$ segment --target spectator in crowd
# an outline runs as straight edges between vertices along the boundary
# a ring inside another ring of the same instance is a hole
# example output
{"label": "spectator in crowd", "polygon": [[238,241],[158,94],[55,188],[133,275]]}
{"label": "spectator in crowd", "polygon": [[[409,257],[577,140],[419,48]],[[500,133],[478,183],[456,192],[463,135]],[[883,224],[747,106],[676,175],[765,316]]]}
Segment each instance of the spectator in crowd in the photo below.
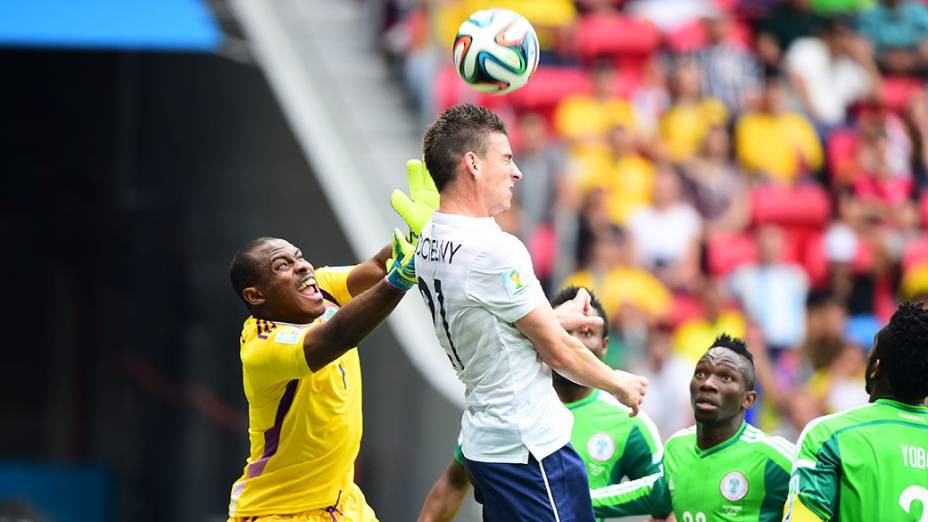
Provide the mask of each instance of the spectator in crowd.
{"label": "spectator in crowd", "polygon": [[570,276],[561,286],[579,286],[590,289],[600,300],[608,316],[618,321],[628,316],[622,308],[631,308],[633,315],[647,323],[653,324],[666,317],[671,305],[671,295],[665,286],[649,272],[636,267],[634,263],[634,251],[632,242],[624,230],[615,225],[610,224],[596,231],[590,249],[589,260],[583,269]]}
{"label": "spectator in crowd", "polygon": [[648,399],[642,408],[652,419],[665,439],[674,433],[689,426],[694,422],[688,386],[695,364],[686,358],[673,352],[671,348],[671,334],[666,329],[658,327],[651,330],[647,337],[646,352],[643,357],[632,362],[630,367],[636,374],[646,377],[649,383]]}
{"label": "spectator in crowd", "polygon": [[603,161],[589,161],[582,182],[585,191],[595,188],[602,189],[605,193],[610,219],[614,224],[625,225],[633,213],[645,206],[651,201],[652,189],[654,181],[654,168],[651,162],[638,153],[635,142],[635,137],[629,129],[622,125],[617,125],[608,133],[611,155]]}
{"label": "spectator in crowd", "polygon": [[[702,218],[706,237],[720,233],[731,233],[743,230],[748,221],[748,196],[747,187],[742,174],[731,160],[730,139],[726,128],[714,124],[709,129],[700,152],[684,164],[681,170],[684,193]],[[733,332],[728,332],[733,335],[742,336]],[[701,347],[707,343],[697,343]]]}
{"label": "spectator in crowd", "polygon": [[514,194],[520,216],[519,223],[520,237],[527,242],[534,236],[539,226],[553,223],[554,214],[559,205],[559,195],[566,195],[569,179],[566,154],[560,147],[549,143],[545,119],[539,113],[526,113],[520,118],[519,123],[521,140],[514,159],[522,172],[526,174],[514,188]]}
{"label": "spectator in crowd", "polygon": [[805,302],[809,286],[807,275],[801,267],[783,262],[785,236],[783,230],[774,225],[765,225],[757,232],[758,250],[758,261],[738,268],[729,277],[729,287],[751,320],[758,323],[774,359],[783,351],[796,348],[803,338],[805,331]]}
{"label": "spectator in crowd", "polygon": [[[745,336],[747,324],[745,318],[736,307],[726,307],[714,281],[706,279],[700,292],[700,297],[702,304],[702,314],[687,320],[677,327],[673,337],[673,349],[675,353],[685,357],[694,365],[703,354],[705,346],[710,345],[720,335],[726,333],[740,338]],[[704,343],[708,338],[708,344]]]}
{"label": "spectator in crowd", "polygon": [[796,39],[817,35],[823,22],[822,17],[812,12],[809,0],[787,0],[775,5],[769,14],[758,22],[756,30],[755,46],[759,57],[763,62],[768,70],[775,70],[779,68],[779,63],[783,54]]}
{"label": "spectator in crowd", "polygon": [[812,0],[811,5],[812,9],[817,13],[824,15],[831,15],[852,14],[866,9],[874,4],[874,0]]}
{"label": "spectator in crowd", "polygon": [[875,92],[879,84],[879,74],[868,44],[856,35],[848,22],[840,18],[831,18],[826,21],[817,37],[805,37],[796,40],[787,51],[784,60],[785,68],[792,84],[795,100],[816,123],[827,129],[844,123],[848,107],[855,101],[869,96]]}
{"label": "spectator in crowd", "polygon": [[594,63],[591,69],[592,94],[576,94],[563,98],[557,105],[554,115],[554,123],[556,131],[571,147],[571,154],[583,158],[598,155],[605,156],[609,154],[606,142],[608,131],[616,125],[621,125],[629,129],[634,129],[634,110],[629,102],[616,95],[614,90],[615,70],[613,63],[607,60],[601,60]]}
{"label": "spectator in crowd", "polygon": [[915,74],[924,75],[928,70],[928,8],[921,1],[907,0],[880,0],[876,5],[861,13],[858,23],[860,33],[870,41],[875,48],[877,62],[881,69],[891,74]]}
{"label": "spectator in crowd", "polygon": [[922,92],[917,94],[910,99],[905,111],[905,123],[912,146],[911,169],[915,177],[917,188],[923,189],[928,179],[928,95]]}
{"label": "spectator in crowd", "polygon": [[633,91],[630,100],[635,114],[636,134],[648,143],[657,136],[660,118],[670,105],[670,96],[667,79],[667,65],[665,57],[659,53],[654,53],[648,60],[644,68],[640,84]]}
{"label": "spectator in crowd", "polygon": [[634,214],[629,222],[629,227],[641,260],[646,267],[668,286],[675,289],[694,289],[698,287],[700,275],[699,266],[699,246],[701,235],[701,218],[691,205],[682,199],[679,177],[671,165],[666,163],[658,166],[655,175],[651,205],[641,208]]}
{"label": "spectator in crowd", "polygon": [[716,99],[703,96],[701,88],[701,75],[698,65],[693,60],[684,59],[676,65],[673,79],[674,95],[673,104],[660,120],[660,137],[669,159],[676,162],[682,162],[693,156],[702,145],[709,127],[713,125],[726,125],[728,113],[724,105]]}
{"label": "spectator in crowd", "polygon": [[781,77],[773,76],[767,78],[762,98],[757,109],[749,112],[740,118],[736,124],[735,137],[737,157],[744,170],[759,179],[787,185],[793,184],[804,174],[816,171],[823,166],[823,150],[818,136],[812,124],[803,115],[785,110],[785,86]]}
{"label": "spectator in crowd", "polygon": [[702,23],[708,40],[708,45],[696,52],[694,58],[699,67],[702,81],[702,91],[704,95],[721,101],[732,115],[739,114],[747,108],[747,99],[758,94],[762,87],[762,69],[756,57],[747,50],[730,42],[730,21],[724,12],[720,11],[703,19]]}
{"label": "spectator in crowd", "polygon": [[633,0],[625,6],[625,10],[629,15],[649,20],[664,32],[673,30],[681,26],[697,21],[706,16],[710,16],[716,13],[717,9],[710,0]]}

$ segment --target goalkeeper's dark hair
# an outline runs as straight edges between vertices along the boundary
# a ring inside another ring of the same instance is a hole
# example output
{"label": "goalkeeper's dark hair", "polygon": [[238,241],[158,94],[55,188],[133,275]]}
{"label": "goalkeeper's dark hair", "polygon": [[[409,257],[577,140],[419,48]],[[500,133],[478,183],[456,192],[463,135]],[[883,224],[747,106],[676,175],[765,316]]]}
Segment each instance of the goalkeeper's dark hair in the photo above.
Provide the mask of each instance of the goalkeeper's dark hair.
{"label": "goalkeeper's dark hair", "polygon": [[746,369],[742,374],[745,381],[745,388],[749,391],[753,391],[755,387],[755,369],[753,356],[747,348],[744,340],[739,338],[733,337],[726,334],[720,334],[713,342],[710,348],[726,348],[736,353],[748,362]]}
{"label": "goalkeeper's dark hair", "polygon": [[928,313],[921,303],[907,301],[900,304],[887,325],[878,333],[876,357],[881,361],[881,369],[885,374],[891,391],[897,399],[914,402],[922,402],[928,395]]}
{"label": "goalkeeper's dark hair", "polygon": [[239,298],[245,301],[242,292],[245,288],[256,285],[261,279],[259,268],[260,262],[254,255],[254,251],[267,243],[276,239],[272,237],[261,237],[251,241],[242,247],[233,257],[230,266],[230,278],[234,291]]}
{"label": "goalkeeper's dark hair", "polygon": [[[555,296],[550,299],[550,305],[554,308],[575,298],[582,287],[574,286],[569,286],[560,290]],[[602,319],[604,324],[603,335],[604,337],[608,336],[608,317],[602,305],[593,292],[590,289],[582,288],[587,290],[591,297],[590,303],[593,308]]]}
{"label": "goalkeeper's dark hair", "polygon": [[423,153],[425,163],[439,191],[455,178],[457,168],[464,154],[471,151],[482,157],[486,152],[488,143],[487,138],[492,132],[499,132],[508,136],[508,131],[505,125],[497,115],[486,108],[470,104],[454,105],[441,113],[437,119],[428,126],[423,139]]}

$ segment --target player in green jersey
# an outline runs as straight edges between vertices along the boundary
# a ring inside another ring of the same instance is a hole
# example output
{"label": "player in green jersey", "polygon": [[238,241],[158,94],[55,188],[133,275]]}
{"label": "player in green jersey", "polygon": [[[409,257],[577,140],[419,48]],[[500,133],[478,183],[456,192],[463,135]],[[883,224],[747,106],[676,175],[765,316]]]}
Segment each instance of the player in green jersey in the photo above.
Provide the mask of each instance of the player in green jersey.
{"label": "player in green jersey", "polygon": [[673,511],[678,522],[730,521],[735,522],[776,522],[782,514],[781,503],[786,499],[793,446],[782,438],[770,436],[744,422],[745,413],[755,402],[753,358],[742,340],[721,335],[698,361],[689,387],[696,421],[696,426],[677,432],[666,442],[661,471],[645,478],[592,490],[591,495],[596,516],[624,516]]}
{"label": "player in green jersey", "polygon": [[[635,417],[629,417],[629,410],[610,395],[595,389],[578,385],[554,373],[553,385],[561,400],[574,416],[571,443],[584,461],[591,487],[598,487],[620,482],[624,477],[633,479],[650,475],[657,472],[662,453],[661,441],[655,425],[643,411]],[[457,445],[453,461],[433,486],[420,512],[419,522],[451,521],[460,507],[469,487],[469,481],[465,471],[460,444]],[[601,360],[605,356],[608,344],[607,315],[599,302],[592,294],[590,303],[596,315],[603,319],[604,325],[570,331]],[[576,297],[580,289],[576,287],[567,287],[550,300],[555,309]]]}
{"label": "player in green jersey", "polygon": [[785,508],[784,520],[791,522],[815,522],[828,520],[846,522],[867,521],[928,522],[928,408],[925,403],[928,392],[928,313],[921,304],[905,302],[900,305],[887,326],[878,332],[868,358],[866,374],[866,387],[871,404],[812,420],[801,433],[790,482],[790,494]]}

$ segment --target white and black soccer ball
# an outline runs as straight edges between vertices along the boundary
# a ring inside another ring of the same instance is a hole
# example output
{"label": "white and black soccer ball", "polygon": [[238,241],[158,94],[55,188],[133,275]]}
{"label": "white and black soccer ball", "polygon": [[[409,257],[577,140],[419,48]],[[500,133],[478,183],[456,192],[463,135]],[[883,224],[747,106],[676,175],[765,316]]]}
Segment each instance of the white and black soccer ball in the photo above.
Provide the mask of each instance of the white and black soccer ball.
{"label": "white and black soccer ball", "polygon": [[534,29],[525,17],[507,9],[489,9],[475,12],[460,26],[453,45],[453,56],[455,68],[463,80],[478,91],[495,94],[504,94],[518,89],[525,85],[537,67],[539,58],[539,43]]}

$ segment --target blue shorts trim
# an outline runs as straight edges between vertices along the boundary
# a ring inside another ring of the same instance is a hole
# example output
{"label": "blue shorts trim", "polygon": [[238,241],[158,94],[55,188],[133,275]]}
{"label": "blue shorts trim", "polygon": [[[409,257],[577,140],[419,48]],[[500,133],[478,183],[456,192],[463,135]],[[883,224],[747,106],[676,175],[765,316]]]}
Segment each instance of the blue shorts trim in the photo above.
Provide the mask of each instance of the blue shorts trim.
{"label": "blue shorts trim", "polygon": [[587,474],[583,461],[573,448],[568,444],[545,458],[539,463],[531,454],[527,464],[475,462],[464,457],[465,467],[474,486],[474,498],[483,505],[483,521],[488,522],[595,522],[589,490]]}

